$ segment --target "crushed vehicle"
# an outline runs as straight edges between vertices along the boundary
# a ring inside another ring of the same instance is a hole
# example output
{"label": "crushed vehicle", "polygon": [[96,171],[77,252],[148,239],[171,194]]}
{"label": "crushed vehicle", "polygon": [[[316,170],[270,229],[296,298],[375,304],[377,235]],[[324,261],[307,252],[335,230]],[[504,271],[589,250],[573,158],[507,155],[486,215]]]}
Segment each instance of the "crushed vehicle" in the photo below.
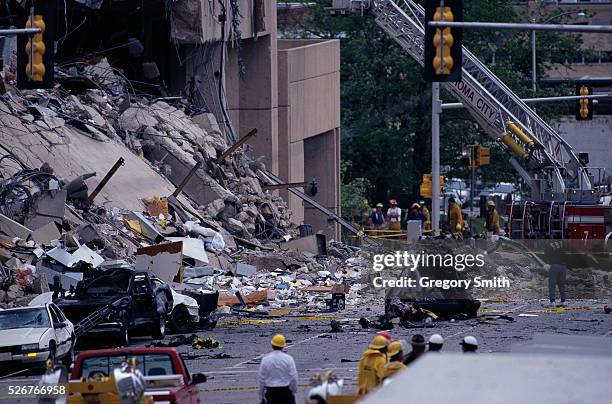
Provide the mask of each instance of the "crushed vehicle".
{"label": "crushed vehicle", "polygon": [[[116,369],[124,367],[126,363],[131,363],[144,382],[144,396],[152,397],[154,401],[174,404],[181,403],[200,403],[198,385],[206,381],[206,376],[201,373],[190,374],[183,360],[175,349],[160,347],[136,347],[134,348],[123,348],[92,350],[79,353],[74,362],[70,378],[69,389],[69,402],[83,402],[75,400],[75,396],[84,394],[83,385],[89,384],[95,387],[96,381],[103,382],[108,382],[109,378],[116,377]],[[117,382],[117,391],[119,387]]]}
{"label": "crushed vehicle", "polygon": [[[166,285],[155,285],[146,272],[137,272],[131,269],[121,268],[99,274],[88,280],[80,281],[73,293],[66,293],[61,296],[55,291],[53,302],[59,306],[73,323],[77,323],[89,337],[100,337],[106,341],[112,335],[119,346],[128,346],[130,336],[139,335],[149,335],[155,339],[161,339],[165,336],[167,319],[172,310],[173,298],[170,288]],[[96,312],[101,312],[101,316],[96,317]]]}
{"label": "crushed vehicle", "polygon": [[10,365],[43,363],[49,359],[53,360],[62,359],[67,365],[72,361],[76,340],[73,323],[67,319],[62,311],[54,303],[35,306],[29,306],[4,310],[0,310],[0,365]]}

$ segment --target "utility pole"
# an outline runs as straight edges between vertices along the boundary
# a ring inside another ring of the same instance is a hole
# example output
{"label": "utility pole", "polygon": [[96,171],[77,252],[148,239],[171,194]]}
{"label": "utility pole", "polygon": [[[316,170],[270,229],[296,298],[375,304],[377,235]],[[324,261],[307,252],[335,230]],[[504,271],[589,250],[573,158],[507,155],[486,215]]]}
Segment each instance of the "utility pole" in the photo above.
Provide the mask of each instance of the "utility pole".
{"label": "utility pole", "polygon": [[433,235],[435,236],[439,235],[440,223],[440,115],[442,111],[441,105],[441,101],[439,98],[440,86],[440,82],[432,82],[432,171],[432,188],[431,192],[432,198],[432,207],[431,218]]}

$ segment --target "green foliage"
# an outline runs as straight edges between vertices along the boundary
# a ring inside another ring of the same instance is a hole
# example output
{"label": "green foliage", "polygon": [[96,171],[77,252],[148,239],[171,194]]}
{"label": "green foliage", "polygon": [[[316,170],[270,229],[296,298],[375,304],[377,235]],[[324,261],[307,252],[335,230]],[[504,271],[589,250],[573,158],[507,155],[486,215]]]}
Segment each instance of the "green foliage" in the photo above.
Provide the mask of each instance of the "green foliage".
{"label": "green foliage", "polygon": [[370,208],[367,197],[370,184],[368,180],[364,178],[356,178],[346,181],[345,178],[345,173],[350,163],[342,163],[342,178],[341,201],[341,207],[343,216],[358,223],[361,220],[364,214],[369,214]]}
{"label": "green foliage", "polygon": [[[332,17],[324,10],[332,4],[327,0],[314,0],[311,19],[303,19],[296,25],[278,28],[284,37],[341,38],[341,65],[342,155],[344,162],[351,163],[343,165],[343,211],[350,217],[359,209],[357,201],[362,201],[361,195],[365,192],[372,205],[393,198],[398,198],[402,207],[420,198],[418,192],[422,174],[430,172],[431,162],[430,130],[431,98],[430,85],[422,81],[422,68],[377,26],[372,17],[356,15]],[[521,97],[531,97],[531,49],[530,32],[475,30],[464,30],[464,44],[491,68],[493,72]],[[477,142],[491,147],[491,165],[478,171],[484,182],[490,184],[506,181],[516,182],[518,176],[508,162],[507,156],[479,127],[465,110],[444,111],[441,121],[441,163],[448,168],[447,177],[468,178],[469,174],[459,158],[464,145]],[[569,60],[580,47],[579,36],[547,32],[537,34],[538,77],[542,77],[545,65],[554,62],[563,62],[564,54]],[[483,21],[516,22],[533,17],[519,17],[508,0],[472,0],[464,2],[464,21]],[[538,106],[538,113],[549,118],[567,110],[567,105]],[[537,96],[573,94],[573,88],[560,87],[553,90],[538,91]],[[455,102],[449,94],[442,92],[443,101]],[[370,180],[364,187],[363,178]]]}

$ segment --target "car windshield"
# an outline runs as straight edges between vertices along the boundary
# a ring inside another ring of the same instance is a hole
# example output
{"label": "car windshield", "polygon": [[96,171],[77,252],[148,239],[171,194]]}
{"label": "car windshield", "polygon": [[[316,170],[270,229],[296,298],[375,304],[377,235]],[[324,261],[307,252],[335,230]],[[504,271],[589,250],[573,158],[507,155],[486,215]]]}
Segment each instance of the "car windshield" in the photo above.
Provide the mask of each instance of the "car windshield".
{"label": "car windshield", "polygon": [[142,372],[144,376],[162,376],[175,374],[175,370],[170,355],[166,354],[150,354],[144,355],[140,354],[132,355],[120,354],[118,355],[102,356],[86,358],[81,363],[81,368],[79,377],[91,377],[98,375],[109,376],[113,369],[119,367],[130,358],[136,359],[138,369]]}
{"label": "car windshield", "polygon": [[33,308],[29,309],[24,309],[0,311],[0,330],[4,330],[22,328],[50,328],[50,323],[49,316],[46,308]]}
{"label": "car windshield", "polygon": [[94,294],[98,295],[105,294],[117,294],[126,293],[129,286],[131,275],[129,272],[116,272],[111,274],[98,277],[85,286],[82,293],[87,294]]}

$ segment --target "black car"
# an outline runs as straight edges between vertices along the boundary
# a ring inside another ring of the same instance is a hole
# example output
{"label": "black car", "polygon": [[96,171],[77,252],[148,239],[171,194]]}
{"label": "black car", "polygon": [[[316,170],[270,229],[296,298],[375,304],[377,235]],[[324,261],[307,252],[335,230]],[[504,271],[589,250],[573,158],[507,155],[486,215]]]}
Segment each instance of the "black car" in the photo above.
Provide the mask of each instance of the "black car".
{"label": "black car", "polygon": [[[62,309],[67,317],[75,324],[75,328],[79,331],[79,326],[88,337],[100,337],[105,340],[115,337],[118,345],[127,346],[131,335],[149,335],[156,339],[162,339],[165,334],[166,319],[172,309],[173,301],[171,290],[167,285],[154,285],[146,272],[136,272],[130,269],[123,268],[99,274],[91,279],[79,282],[74,293],[54,299],[54,303]],[[105,313],[103,318],[96,318],[95,312]],[[100,310],[109,306],[112,310]]]}

